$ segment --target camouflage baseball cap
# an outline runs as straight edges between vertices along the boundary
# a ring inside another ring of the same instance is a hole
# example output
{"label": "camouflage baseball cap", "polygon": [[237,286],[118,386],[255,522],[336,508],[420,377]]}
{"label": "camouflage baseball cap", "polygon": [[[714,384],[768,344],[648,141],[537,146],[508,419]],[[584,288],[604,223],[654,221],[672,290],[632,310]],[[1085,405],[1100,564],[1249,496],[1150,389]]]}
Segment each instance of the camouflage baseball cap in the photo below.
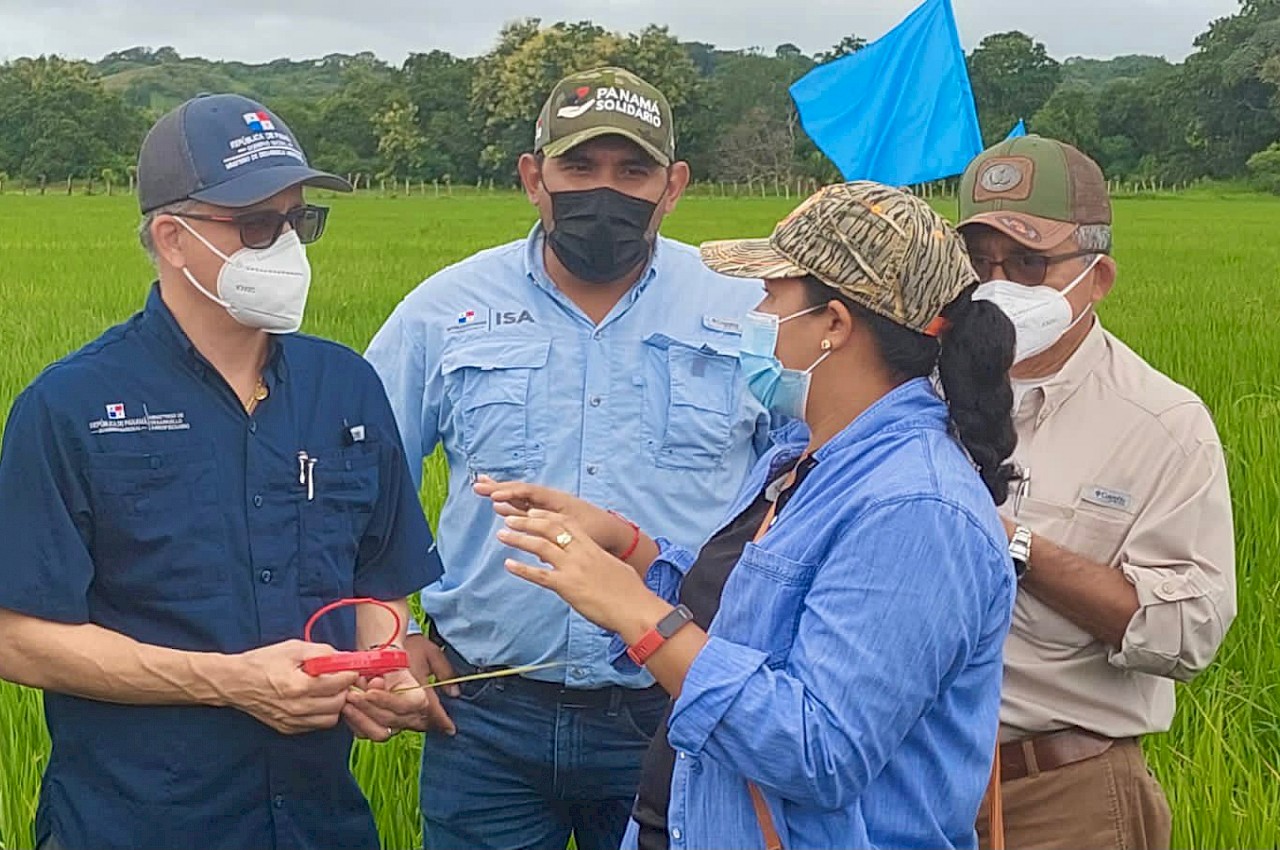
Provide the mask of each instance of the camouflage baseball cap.
{"label": "camouflage baseball cap", "polygon": [[863,181],[827,186],[806,200],[774,229],[769,238],[710,242],[700,246],[704,263],[715,271],[735,277],[771,279],[813,276],[869,310],[918,332],[936,336],[944,325],[939,319],[944,308],[979,279],[970,265],[962,238],[950,224],[920,198],[877,183]]}
{"label": "camouflage baseball cap", "polygon": [[1042,250],[1054,248],[1073,235],[1080,225],[1111,224],[1112,214],[1106,180],[1099,166],[1074,146],[1035,135],[1028,135],[1000,143],[981,154],[965,169],[960,188],[960,228],[980,224],[994,228],[1028,248]]}
{"label": "camouflage baseball cap", "polygon": [[606,135],[618,135],[635,142],[663,166],[667,166],[675,159],[675,136],[671,107],[661,92],[638,76],[622,68],[604,67],[569,75],[556,84],[543,108],[535,129],[534,151],[556,158],[584,142]]}

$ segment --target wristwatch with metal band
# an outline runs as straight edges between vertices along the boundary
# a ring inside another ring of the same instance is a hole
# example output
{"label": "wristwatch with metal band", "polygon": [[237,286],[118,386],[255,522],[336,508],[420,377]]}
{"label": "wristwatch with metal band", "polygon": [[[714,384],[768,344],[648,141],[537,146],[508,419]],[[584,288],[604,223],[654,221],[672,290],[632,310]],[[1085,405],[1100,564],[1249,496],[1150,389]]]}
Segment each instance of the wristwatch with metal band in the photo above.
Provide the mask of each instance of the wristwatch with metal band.
{"label": "wristwatch with metal band", "polygon": [[1031,555],[1032,533],[1029,528],[1020,525],[1015,527],[1015,531],[1010,541],[1008,550],[1014,564],[1016,576],[1020,581],[1027,572]]}

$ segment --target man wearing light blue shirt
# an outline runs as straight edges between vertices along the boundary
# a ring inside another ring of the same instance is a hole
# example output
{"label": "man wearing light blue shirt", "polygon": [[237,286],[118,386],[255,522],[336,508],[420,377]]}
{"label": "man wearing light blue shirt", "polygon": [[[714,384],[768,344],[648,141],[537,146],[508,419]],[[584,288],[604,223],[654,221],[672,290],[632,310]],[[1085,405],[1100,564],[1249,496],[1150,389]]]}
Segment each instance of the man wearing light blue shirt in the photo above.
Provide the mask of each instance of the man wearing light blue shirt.
{"label": "man wearing light blue shirt", "polygon": [[661,93],[631,73],[607,67],[567,77],[553,91],[536,126],[535,151],[520,158],[521,181],[542,219],[527,239],[480,253],[429,278],[404,300],[372,342],[367,355],[385,382],[410,458],[425,458],[441,443],[450,467],[449,491],[437,538],[445,575],[421,593],[434,641],[418,634],[408,640],[417,671],[442,678],[491,669],[545,665],[522,676],[465,683],[443,702],[456,727],[425,739],[421,782],[426,845],[434,850],[454,848],[564,847],[572,832],[581,850],[616,849],[626,824],[644,753],[668,701],[646,672],[621,673],[608,662],[609,637],[558,599],[507,574],[503,561],[514,554],[494,539],[501,520],[470,487],[477,477],[536,481],[616,510],[620,521],[669,530],[674,543],[697,548],[715,528],[764,446],[769,415],[747,390],[738,367],[739,319],[762,298],[762,291],[707,271],[695,249],[655,234],[689,182],[688,164],[676,161],[670,107]]}

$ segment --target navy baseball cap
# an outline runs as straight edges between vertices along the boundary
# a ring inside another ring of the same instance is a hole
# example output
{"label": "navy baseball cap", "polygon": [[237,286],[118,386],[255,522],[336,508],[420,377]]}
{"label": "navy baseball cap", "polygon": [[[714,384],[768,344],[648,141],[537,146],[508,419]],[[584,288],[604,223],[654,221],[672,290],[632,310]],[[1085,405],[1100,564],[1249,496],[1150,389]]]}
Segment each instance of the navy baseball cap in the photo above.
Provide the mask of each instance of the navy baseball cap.
{"label": "navy baseball cap", "polygon": [[262,105],[238,94],[199,95],[166,114],[153,126],[143,142],[138,164],[139,203],[143,214],[175,202],[191,199],[222,207],[239,208],[254,205],[299,184],[349,193],[353,187],[341,177],[311,168],[303,152],[285,123]]}

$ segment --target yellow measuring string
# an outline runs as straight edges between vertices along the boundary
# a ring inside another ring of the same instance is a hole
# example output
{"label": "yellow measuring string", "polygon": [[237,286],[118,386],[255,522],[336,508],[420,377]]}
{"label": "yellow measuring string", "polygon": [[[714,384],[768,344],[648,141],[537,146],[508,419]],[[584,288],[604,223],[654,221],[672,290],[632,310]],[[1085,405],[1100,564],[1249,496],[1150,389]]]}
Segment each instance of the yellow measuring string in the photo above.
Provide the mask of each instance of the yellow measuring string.
{"label": "yellow measuring string", "polygon": [[390,693],[402,693],[420,689],[434,689],[451,685],[474,681],[513,676],[531,672],[565,666],[565,662],[548,663],[524,666],[468,675],[430,683],[393,689]]}

